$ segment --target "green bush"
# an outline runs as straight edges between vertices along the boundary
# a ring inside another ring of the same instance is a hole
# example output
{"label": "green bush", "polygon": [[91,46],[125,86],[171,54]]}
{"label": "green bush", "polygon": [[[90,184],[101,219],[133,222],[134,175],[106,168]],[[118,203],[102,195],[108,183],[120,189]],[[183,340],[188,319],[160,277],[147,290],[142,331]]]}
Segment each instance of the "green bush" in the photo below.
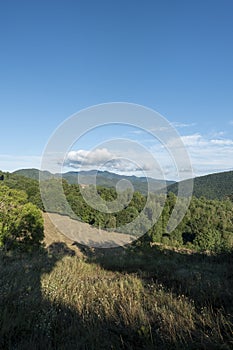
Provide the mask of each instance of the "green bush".
{"label": "green bush", "polygon": [[20,248],[24,250],[30,250],[39,246],[44,237],[43,228],[43,220],[41,212],[36,206],[31,203],[27,203],[27,196],[25,192],[11,189],[4,185],[0,185],[0,246],[7,250],[15,248]]}

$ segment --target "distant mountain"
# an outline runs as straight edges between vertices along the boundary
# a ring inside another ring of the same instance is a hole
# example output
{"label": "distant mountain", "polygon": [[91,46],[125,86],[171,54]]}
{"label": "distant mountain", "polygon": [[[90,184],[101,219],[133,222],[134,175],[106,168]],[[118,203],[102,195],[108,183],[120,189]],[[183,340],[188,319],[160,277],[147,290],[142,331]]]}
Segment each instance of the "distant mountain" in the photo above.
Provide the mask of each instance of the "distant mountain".
{"label": "distant mountain", "polygon": [[[222,199],[227,196],[233,194],[233,171],[228,171],[226,172],[216,173],[194,178],[194,184],[193,195],[199,198],[199,197],[203,196],[209,199]],[[178,183],[175,183],[168,186],[168,192],[170,191],[177,194],[178,187]],[[183,181],[187,182],[188,180]]]}
{"label": "distant mountain", "polygon": [[[62,174],[53,174],[48,171],[41,171],[37,169],[22,169],[14,172],[13,174],[21,175],[33,179],[39,179],[39,173],[44,180],[61,176],[71,184],[78,184],[78,182],[82,184],[93,184],[96,176],[96,184],[105,187],[114,187],[121,180],[128,180],[133,185],[135,190],[145,194],[147,193],[147,177],[125,176],[105,171],[101,172],[97,172],[97,170],[74,172],[69,172]],[[233,194],[233,171],[229,171],[225,172],[217,173],[194,178],[194,186],[193,195],[199,198],[199,197],[203,196],[209,199],[222,199]],[[176,194],[178,189],[178,182],[158,180],[150,178],[148,179],[154,191],[158,191],[162,188],[164,189],[167,185],[167,190]],[[184,180],[186,183],[190,180]]]}
{"label": "distant mountain", "polygon": [[[118,182],[122,180],[126,180],[133,185],[135,191],[138,191],[145,194],[148,192],[148,182],[153,192],[155,192],[164,188],[169,185],[175,183],[172,181],[158,180],[156,179],[143,177],[129,176],[121,175],[113,173],[106,171],[102,171],[90,170],[92,171],[70,172],[66,173],[61,176],[70,183],[93,184],[96,182],[97,185],[104,187],[115,187]],[[127,182],[121,184],[124,188],[128,187]]]}
{"label": "distant mountain", "polygon": [[[99,171],[95,170],[75,172],[69,172],[62,174],[53,174],[48,171],[41,171],[37,169],[22,169],[14,172],[15,174],[38,180],[40,176],[44,180],[52,178],[58,178],[62,176],[68,183],[73,184],[84,184],[88,185],[96,183],[97,185],[105,187],[115,187],[118,182],[122,180],[129,181],[133,186],[135,191],[138,191],[144,194],[147,194],[148,188],[148,181],[150,185],[153,192],[161,190],[174,183],[173,181],[157,180],[157,179],[142,177],[130,176],[126,176],[108,172],[109,171]],[[125,188],[129,187],[126,181],[125,183],[121,185]]]}
{"label": "distant mountain", "polygon": [[43,176],[41,177],[45,180],[47,180],[54,177],[55,176],[48,171],[43,171],[33,168],[29,169],[22,169],[14,171],[13,174],[19,175],[22,176],[33,179],[38,180],[39,180],[39,176]]}

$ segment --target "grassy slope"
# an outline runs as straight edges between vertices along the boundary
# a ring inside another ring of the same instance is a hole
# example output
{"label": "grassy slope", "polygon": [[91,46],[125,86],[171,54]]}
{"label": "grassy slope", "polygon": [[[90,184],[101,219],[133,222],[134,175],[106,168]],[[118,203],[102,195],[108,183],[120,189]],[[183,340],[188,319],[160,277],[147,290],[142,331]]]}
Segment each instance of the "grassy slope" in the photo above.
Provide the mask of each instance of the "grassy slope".
{"label": "grassy slope", "polygon": [[30,256],[17,256],[10,254],[0,256],[0,349],[156,349],[232,349],[232,295],[233,291],[232,274],[232,256],[213,256],[190,254],[163,249],[155,246],[149,249],[136,248],[128,250],[122,249],[93,250],[87,249],[81,254],[78,248],[60,234],[46,221],[46,242],[49,249]]}
{"label": "grassy slope", "polygon": [[44,214],[46,242],[49,236],[51,240],[56,241],[57,234],[57,230],[54,231],[54,227],[49,219],[51,219],[56,226],[60,228],[65,235],[67,242],[67,238],[73,242],[77,242],[94,247],[106,248],[120,246],[127,244],[133,241],[136,238],[127,234],[123,234],[115,232],[110,232],[93,227],[86,223],[81,222],[77,220],[74,220],[69,217],[53,213],[48,214]]}

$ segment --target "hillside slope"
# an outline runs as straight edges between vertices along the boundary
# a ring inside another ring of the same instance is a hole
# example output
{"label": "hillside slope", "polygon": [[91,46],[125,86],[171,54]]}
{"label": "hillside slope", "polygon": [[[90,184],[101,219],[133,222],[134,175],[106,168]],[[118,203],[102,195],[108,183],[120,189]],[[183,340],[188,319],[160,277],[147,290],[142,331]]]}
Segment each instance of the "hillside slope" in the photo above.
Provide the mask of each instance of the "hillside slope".
{"label": "hillside slope", "polygon": [[20,169],[13,172],[13,174],[19,175],[22,176],[36,180],[39,180],[39,177],[43,177],[44,180],[47,180],[54,177],[55,176],[48,171],[43,171],[33,168],[29,169]]}
{"label": "hillside slope", "polygon": [[44,220],[45,232],[45,237],[44,241],[47,246],[55,242],[62,242],[66,243],[69,247],[76,242],[83,245],[87,245],[91,247],[98,248],[111,248],[119,246],[123,246],[130,243],[135,240],[135,236],[133,236],[126,234],[122,234],[115,232],[110,232],[95,228],[85,223],[75,220],[71,219],[70,217],[57,214],[53,213],[43,213]]}
{"label": "hillside slope", "polygon": [[155,179],[151,178],[132,176],[128,176],[111,173],[107,171],[96,171],[98,170],[68,172],[63,174],[53,174],[48,171],[43,171],[36,169],[21,169],[14,172],[13,174],[19,175],[30,178],[39,180],[39,177],[43,179],[43,180],[47,180],[55,177],[60,179],[61,175],[68,183],[72,184],[76,184],[80,183],[89,185],[90,184],[95,184],[95,183],[99,186],[110,188],[115,187],[118,182],[124,179],[130,182],[133,186],[135,191],[139,191],[143,194],[147,194],[148,190],[148,181],[150,184],[153,192],[155,192],[162,189],[169,185],[174,183],[174,181],[168,181]]}
{"label": "hillside slope", "polygon": [[[195,178],[194,181],[193,195],[199,198],[199,197],[203,196],[209,199],[222,199],[227,196],[233,194],[233,171],[227,171],[229,172],[224,172],[213,174],[211,174]],[[168,190],[176,194],[177,194],[178,183],[168,186]]]}
{"label": "hillside slope", "polygon": [[[222,199],[225,197],[233,194],[233,171],[229,171],[225,172],[217,173],[194,178],[194,184],[193,195],[199,198],[199,197],[203,196],[209,199]],[[107,172],[99,172],[96,180],[97,184],[106,187],[114,187],[118,181],[125,179],[131,182],[134,186],[134,190],[146,194],[147,192],[147,185],[146,178],[133,176],[123,176]],[[177,194],[178,187],[178,183],[173,183],[169,181],[164,182],[163,180],[149,179],[154,189],[158,190],[167,185],[168,192],[172,192]],[[40,171],[36,169],[22,169],[12,173],[15,174],[22,175],[29,178],[38,179],[39,177]],[[90,171],[88,172],[81,172],[79,180],[84,184],[90,184],[94,182],[96,171]],[[78,172],[69,172],[62,175],[69,183],[78,183]],[[54,175],[46,171],[41,173],[45,180],[54,177],[61,176],[57,174]]]}

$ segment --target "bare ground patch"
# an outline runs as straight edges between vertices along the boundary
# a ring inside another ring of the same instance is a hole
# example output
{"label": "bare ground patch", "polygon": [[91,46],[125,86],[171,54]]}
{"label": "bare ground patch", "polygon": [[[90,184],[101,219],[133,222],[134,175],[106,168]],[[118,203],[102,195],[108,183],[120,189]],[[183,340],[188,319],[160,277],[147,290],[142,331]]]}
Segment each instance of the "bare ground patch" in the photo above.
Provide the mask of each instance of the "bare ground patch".
{"label": "bare ground patch", "polygon": [[48,246],[55,242],[62,242],[66,243],[68,247],[74,247],[74,243],[76,242],[79,244],[84,245],[95,248],[110,248],[122,246],[129,244],[135,239],[135,237],[127,234],[122,234],[115,232],[111,232],[99,229],[93,227],[88,224],[72,219],[70,217],[57,214],[53,213],[43,213],[45,230],[45,237],[44,241],[47,247]]}

